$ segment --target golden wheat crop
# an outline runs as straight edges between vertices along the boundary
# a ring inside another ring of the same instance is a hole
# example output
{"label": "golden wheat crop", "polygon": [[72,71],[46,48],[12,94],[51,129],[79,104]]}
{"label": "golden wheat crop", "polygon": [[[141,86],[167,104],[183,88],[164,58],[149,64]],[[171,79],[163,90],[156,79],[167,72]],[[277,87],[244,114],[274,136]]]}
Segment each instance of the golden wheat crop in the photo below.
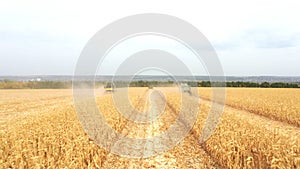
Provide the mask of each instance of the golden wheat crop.
{"label": "golden wheat crop", "polygon": [[[269,88],[265,89],[261,88],[226,88],[226,104],[236,108],[245,110],[268,117],[273,119],[278,120],[289,123],[295,125],[299,127],[300,125],[300,89],[278,89],[272,88],[274,89]],[[202,98],[211,100],[212,91],[211,88],[199,88],[199,92]]]}
{"label": "golden wheat crop", "polygon": [[[291,125],[259,116],[246,111],[236,109],[229,107],[225,107],[221,122],[213,135],[208,141],[201,145],[204,150],[223,168],[298,168],[300,165],[300,131],[299,127]],[[191,133],[198,133],[195,135],[199,136],[202,132],[203,124],[212,105],[209,101],[202,100],[200,106],[200,111],[195,125]],[[178,108],[177,104],[181,99],[178,97],[173,97],[173,101],[172,105]]]}
{"label": "golden wheat crop", "polygon": [[[203,144],[199,144],[198,140],[211,105],[209,101],[201,100],[199,106],[199,113],[194,126],[186,138],[173,148],[165,153],[145,159],[131,159],[112,154],[98,146],[85,134],[77,118],[73,103],[71,90],[0,90],[0,168],[300,168],[300,130],[298,126],[284,123],[275,119],[267,118],[255,114],[263,114],[253,111],[264,106],[264,115],[271,118],[268,114],[279,110],[261,102],[269,102],[270,98],[277,100],[284,99],[282,107],[291,105],[290,98],[299,98],[290,94],[294,92],[279,90],[271,96],[272,91],[267,91],[264,97],[262,91],[253,89],[254,93],[250,94],[251,89],[238,89],[228,93],[229,105],[234,99],[245,104],[245,111],[227,106],[225,110],[220,123],[212,137]],[[181,95],[176,88],[155,88],[163,93],[164,98],[167,102],[164,110],[159,118],[150,123],[137,124],[123,117],[114,105],[112,94],[103,94],[99,90],[97,97],[98,107],[106,121],[115,131],[131,138],[143,138],[152,137],[166,131],[176,120],[182,105],[182,99],[192,102],[198,99],[185,94]],[[129,94],[130,104],[142,113],[154,104],[148,101],[149,96],[153,90],[145,88],[129,88]],[[156,143],[146,142],[145,151],[169,143]],[[209,90],[200,88],[201,95],[209,98]],[[255,101],[243,101],[243,94],[248,92],[249,100],[253,99]],[[257,107],[251,108],[251,103],[256,101]],[[294,112],[288,109],[283,111],[289,114]],[[294,107],[299,113],[297,105]]]}

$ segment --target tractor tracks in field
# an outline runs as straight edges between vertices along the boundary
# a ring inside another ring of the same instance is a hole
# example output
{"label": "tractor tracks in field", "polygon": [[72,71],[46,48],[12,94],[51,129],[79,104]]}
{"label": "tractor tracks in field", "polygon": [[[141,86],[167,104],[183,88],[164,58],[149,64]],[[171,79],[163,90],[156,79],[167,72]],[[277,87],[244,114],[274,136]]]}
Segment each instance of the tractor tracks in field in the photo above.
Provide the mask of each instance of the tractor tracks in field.
{"label": "tractor tracks in field", "polygon": [[[123,161],[123,163],[128,163],[130,159],[125,158],[118,155],[112,154],[113,153],[109,153],[102,159],[101,166],[99,167],[104,168],[111,167],[111,164],[113,164],[117,161]],[[131,128],[133,125],[129,123],[133,123],[129,120],[127,119],[124,124],[121,125],[121,130],[119,131],[117,131],[125,137],[127,137],[129,136],[131,131],[133,130]],[[146,90],[144,94],[140,96],[139,97],[137,103],[131,107],[137,108],[138,106],[139,108],[145,106],[143,103],[145,95],[150,91]],[[111,142],[113,142],[110,149],[115,149],[113,148],[117,147],[118,141],[120,141],[120,139],[121,138],[117,137]],[[136,119],[135,113],[133,110],[130,114],[130,115],[129,119]],[[123,166],[119,166],[120,167],[125,167]],[[136,160],[137,159],[133,160],[136,161]],[[108,165],[107,166],[107,167],[104,166]],[[117,166],[115,166],[115,167],[119,167]],[[115,164],[117,165],[117,163]],[[145,134],[145,131],[144,132]]]}
{"label": "tractor tracks in field", "polygon": [[[276,120],[266,116],[249,111],[225,104],[223,109],[223,113],[222,118],[226,118],[226,114],[233,116],[237,119],[239,119],[250,125],[255,126],[257,126],[258,131],[267,131],[271,133],[276,133],[283,137],[287,137],[285,138],[288,139],[287,135],[298,137],[300,137],[300,128],[296,125],[288,123],[284,121]],[[209,107],[210,107],[213,102],[209,99],[200,97],[200,98],[193,95],[192,96],[192,97],[200,99],[200,104],[201,102],[204,104]],[[223,105],[217,102],[215,102],[213,103],[218,105],[216,106],[220,106]],[[205,143],[203,146],[206,147]]]}
{"label": "tractor tracks in field", "polygon": [[[186,131],[188,131],[189,127],[193,128],[188,132],[186,136],[176,144],[171,149],[164,152],[160,153],[152,159],[148,159],[151,161],[152,160],[159,168],[167,166],[170,168],[219,168],[220,166],[216,161],[218,160],[213,158],[211,155],[203,146],[199,144],[197,132],[195,130],[190,124],[187,124],[188,120],[179,118],[177,112],[175,107],[166,99],[160,94],[153,95],[157,98],[152,100],[152,104],[159,105],[156,107],[163,106],[157,104],[165,103],[164,113],[168,113],[164,117],[162,116],[160,117],[164,119],[158,123],[156,122],[150,123],[146,134],[152,136],[154,133],[161,134],[163,128],[167,128],[171,127],[169,123],[175,122],[173,120],[179,119],[180,125],[178,126],[184,126]],[[156,147],[169,147],[168,143],[169,142],[160,142],[156,143],[148,141],[145,146],[145,151],[147,148],[155,152]],[[178,135],[174,135],[169,138],[170,139],[169,143],[171,143],[172,137],[176,136],[181,137]],[[148,115],[152,115],[150,112]]]}
{"label": "tractor tracks in field", "polygon": [[[109,153],[104,158],[101,163],[101,167],[108,167],[115,163],[117,165],[120,163],[124,165],[133,167],[142,168],[155,167],[162,168],[167,166],[171,168],[220,168],[220,165],[207,150],[204,145],[199,144],[197,132],[193,127],[185,138],[168,151],[159,153],[152,157],[148,157],[146,153],[151,153],[155,152],[158,147],[169,147],[168,142],[164,140],[158,142],[154,142],[147,140],[137,146],[139,149],[141,154],[140,158],[129,158],[123,157]],[[164,128],[169,127],[168,125],[176,119],[178,114],[175,107],[169,101],[165,101],[166,105],[163,114],[167,113],[160,122],[151,122],[143,124],[136,124],[133,122],[127,121],[121,125],[122,130],[118,133],[122,133],[124,137],[137,138],[133,136],[137,136],[139,138],[143,138],[152,137],[157,134],[160,134]],[[152,102],[144,98],[149,97],[149,93],[153,90],[147,90],[139,99],[135,107],[147,109],[149,105],[142,103],[145,101],[149,103],[153,106],[153,104],[159,104],[162,102],[164,102],[163,97],[153,100]],[[112,149],[118,146],[122,140],[118,140],[121,138],[116,137],[113,141],[111,148]],[[180,126],[184,126],[183,130],[189,128],[184,119],[180,119]],[[136,119],[135,113],[132,111],[130,119]],[[146,117],[152,116],[152,114],[148,112]],[[191,99],[195,99],[188,96],[185,96]],[[123,165],[118,167],[124,167]],[[115,162],[118,161],[118,164]]]}
{"label": "tractor tracks in field", "polygon": [[[218,168],[222,167],[221,166],[218,162],[218,159],[215,159],[205,146],[205,143],[200,144],[199,141],[199,136],[197,133],[197,132],[194,127],[192,127],[189,132],[186,138],[184,139],[188,139],[188,143],[192,146],[193,144],[198,150],[200,154],[201,152],[200,158],[201,158],[207,162],[213,167]],[[167,107],[171,109],[172,116],[173,115],[176,119],[177,115],[176,112],[176,108],[168,101],[166,99],[166,103]],[[186,121],[183,119],[178,118],[179,121],[187,128],[189,128],[189,124],[186,124]],[[186,94],[183,94],[183,98],[184,97],[191,97],[188,95],[184,96]],[[181,141],[184,142],[184,141],[185,140]],[[206,165],[205,167],[207,167]],[[196,168],[198,168],[197,166]]]}

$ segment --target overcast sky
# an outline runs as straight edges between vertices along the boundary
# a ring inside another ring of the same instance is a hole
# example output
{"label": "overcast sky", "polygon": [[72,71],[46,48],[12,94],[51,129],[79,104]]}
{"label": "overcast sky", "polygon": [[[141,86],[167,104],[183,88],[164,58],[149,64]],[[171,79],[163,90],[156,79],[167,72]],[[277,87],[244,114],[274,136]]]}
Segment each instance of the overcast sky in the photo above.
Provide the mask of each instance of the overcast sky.
{"label": "overcast sky", "polygon": [[[300,1],[282,1],[278,2],[272,1],[202,1],[176,1],[172,0],[132,1],[108,1],[104,2],[96,1],[46,1],[4,1],[0,1],[0,75],[72,75],[78,58],[82,49],[89,39],[99,30],[106,25],[123,17],[141,13],[161,13],[176,16],[196,26],[209,40],[215,49],[222,64],[226,75],[267,75],[300,76],[300,9]],[[116,62],[107,61],[106,67],[118,66]],[[199,63],[191,62],[191,66],[197,67]],[[170,43],[159,40],[162,45]],[[105,73],[112,71],[108,68]],[[145,40],[148,38],[135,40]],[[202,74],[201,71],[195,73]]]}

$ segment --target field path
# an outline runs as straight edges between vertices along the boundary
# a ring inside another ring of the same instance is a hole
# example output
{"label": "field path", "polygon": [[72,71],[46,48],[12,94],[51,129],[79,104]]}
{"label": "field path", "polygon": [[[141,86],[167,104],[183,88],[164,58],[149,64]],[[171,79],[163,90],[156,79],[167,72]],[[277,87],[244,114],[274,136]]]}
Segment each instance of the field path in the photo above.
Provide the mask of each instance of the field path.
{"label": "field path", "polygon": [[[131,159],[124,157],[120,157],[112,154],[108,154],[105,161],[102,166],[104,168],[111,166],[111,164],[117,161],[114,167],[118,167],[131,166],[128,168],[165,168],[166,166],[169,168],[217,168],[218,165],[212,159],[204,150],[198,143],[196,133],[192,131],[187,137],[176,146],[170,150],[159,155],[153,157],[145,158]],[[144,138],[156,136],[165,130],[176,120],[178,112],[175,112],[174,108],[170,106],[170,103],[166,103],[166,105],[162,105],[164,102],[161,96],[155,95],[150,100],[150,95],[155,90],[149,90],[144,97],[147,97],[145,104],[140,104],[143,108],[145,112],[151,107],[149,106],[154,106],[156,110],[161,109],[161,106],[166,106],[164,113],[160,116],[161,120],[157,120],[152,122],[140,124],[138,125],[132,122],[127,123],[122,131],[125,136],[133,138]],[[164,147],[168,147],[168,141],[161,141],[155,142],[145,141],[143,144],[143,148],[141,151],[145,156],[155,150]],[[149,118],[157,112],[148,112]],[[186,124],[182,123],[183,127]],[[124,166],[117,166],[121,164]]]}

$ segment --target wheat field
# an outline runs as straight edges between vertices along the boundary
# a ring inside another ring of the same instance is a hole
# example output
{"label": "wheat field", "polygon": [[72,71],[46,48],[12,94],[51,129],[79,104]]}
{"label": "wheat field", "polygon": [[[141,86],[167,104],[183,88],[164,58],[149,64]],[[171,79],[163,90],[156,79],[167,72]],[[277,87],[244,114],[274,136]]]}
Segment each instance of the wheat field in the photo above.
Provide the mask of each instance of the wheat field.
{"label": "wheat field", "polygon": [[[128,168],[300,168],[300,91],[296,89],[247,89],[243,88],[227,89],[226,104],[221,121],[212,136],[204,143],[198,143],[206,119],[212,105],[211,101],[211,88],[199,88],[200,101],[198,105],[199,110],[196,121],[188,135],[174,147],[167,151],[156,156],[145,158],[128,158],[113,154],[97,145],[84,131],[78,119],[74,106],[71,89],[41,90],[0,90],[0,168]],[[160,90],[166,102],[162,115],[151,123],[137,124],[123,117],[114,105],[114,101],[111,93],[103,93],[102,89],[96,90],[96,99],[97,105],[103,116],[112,129],[128,137],[135,138],[141,138],[152,137],[166,131],[176,120],[182,105],[182,98],[192,103],[196,98],[185,94],[181,94],[178,89],[169,87],[170,88],[129,88],[129,99],[132,106],[139,111],[144,111],[151,107],[151,103],[148,98],[153,91]],[[158,143],[147,142],[142,152],[151,151]],[[159,143],[160,146],[167,146],[168,143]],[[160,102],[159,98],[156,102]]]}

